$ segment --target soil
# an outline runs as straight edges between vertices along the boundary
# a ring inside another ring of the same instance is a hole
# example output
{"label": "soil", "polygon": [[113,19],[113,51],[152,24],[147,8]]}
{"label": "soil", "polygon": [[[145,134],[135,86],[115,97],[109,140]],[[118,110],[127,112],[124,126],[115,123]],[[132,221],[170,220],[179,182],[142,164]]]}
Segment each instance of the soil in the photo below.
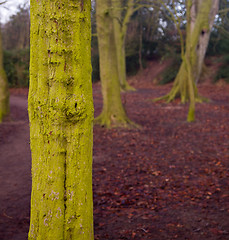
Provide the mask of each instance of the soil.
{"label": "soil", "polygon": [[[161,102],[153,103],[151,100],[168,92],[172,85],[156,86],[154,80],[161,66],[153,62],[149,68],[135,77],[130,78],[131,85],[135,87],[138,91],[121,94],[128,115],[134,122],[142,126],[140,129],[106,129],[98,126],[94,127],[93,185],[94,193],[94,225],[95,239],[106,240],[133,239],[140,240],[171,240],[176,239],[185,240],[221,240],[229,239],[229,128],[228,124],[229,116],[229,86],[200,83],[199,88],[200,93],[212,101],[196,105],[196,121],[192,123],[185,122],[189,105],[180,105],[178,101],[168,104]],[[29,223],[31,180],[31,161],[29,145],[29,126],[27,112],[27,89],[11,89],[11,96],[10,100],[11,110],[10,116],[0,125],[0,180],[1,184],[0,193],[0,240],[23,240],[27,239]],[[100,113],[102,106],[102,100],[99,82],[93,85],[94,93],[95,116]]]}

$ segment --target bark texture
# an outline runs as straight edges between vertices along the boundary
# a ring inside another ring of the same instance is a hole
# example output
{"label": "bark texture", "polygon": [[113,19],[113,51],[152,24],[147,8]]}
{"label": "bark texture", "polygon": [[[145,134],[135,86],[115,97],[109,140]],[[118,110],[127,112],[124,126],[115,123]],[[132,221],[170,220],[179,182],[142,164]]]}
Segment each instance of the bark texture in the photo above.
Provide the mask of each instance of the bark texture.
{"label": "bark texture", "polygon": [[202,70],[207,49],[210,37],[210,33],[214,23],[215,17],[218,12],[219,8],[219,0],[213,0],[212,3],[210,12],[209,17],[209,29],[206,29],[201,32],[199,39],[197,51],[197,68],[195,82],[197,83],[199,80]]}
{"label": "bark texture", "polygon": [[128,118],[122,104],[120,92],[120,86],[118,70],[115,39],[114,30],[114,22],[112,14],[111,4],[111,0],[96,0],[96,14],[97,30],[99,47],[100,65],[100,75],[102,87],[103,103],[103,109],[101,114],[95,119],[95,123],[108,127],[117,127],[121,126],[123,127],[127,126],[132,123]]}
{"label": "bark texture", "polygon": [[0,124],[2,121],[3,117],[7,115],[9,112],[9,92],[8,83],[5,71],[3,67],[3,54],[2,43],[1,30],[0,33]]}
{"label": "bark texture", "polygon": [[39,240],[50,239],[60,240],[83,239],[88,240],[93,239],[93,217],[92,194],[92,137],[93,111],[90,54],[90,10],[91,0],[82,1],[64,0],[31,0],[31,52],[29,102],[30,136],[32,159],[32,183],[31,206],[31,218],[29,234],[29,239],[35,239]]}

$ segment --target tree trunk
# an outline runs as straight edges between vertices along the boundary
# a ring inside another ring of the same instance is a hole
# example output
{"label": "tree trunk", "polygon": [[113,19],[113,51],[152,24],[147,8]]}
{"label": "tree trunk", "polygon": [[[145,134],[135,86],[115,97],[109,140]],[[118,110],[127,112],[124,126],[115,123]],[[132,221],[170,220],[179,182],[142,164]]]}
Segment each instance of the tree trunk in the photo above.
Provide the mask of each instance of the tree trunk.
{"label": "tree trunk", "polygon": [[97,29],[99,49],[100,73],[101,82],[102,86],[103,104],[103,109],[101,114],[95,119],[95,123],[108,127],[125,127],[132,124],[128,118],[122,104],[120,92],[120,86],[118,70],[117,61],[117,55],[114,32],[114,22],[112,14],[111,5],[111,0],[96,0],[96,15]]}
{"label": "tree trunk", "polygon": [[186,16],[187,14],[187,19],[190,19],[190,21],[187,21],[186,30],[186,36],[187,34],[186,41],[186,49],[185,56],[183,56],[183,61],[185,65],[185,69],[187,74],[187,79],[188,85],[187,83],[188,89],[189,99],[190,101],[188,114],[187,119],[188,122],[191,122],[195,120],[195,92],[197,92],[193,89],[195,89],[194,84],[195,86],[194,79],[194,75],[192,65],[192,61],[195,60],[191,58],[195,55],[192,55],[192,48],[191,35],[194,31],[195,29],[195,24],[193,29],[192,27],[192,23],[191,14],[193,6],[195,7],[195,5],[193,5],[191,0],[188,0],[187,3],[187,9]]}
{"label": "tree trunk", "polygon": [[[190,64],[191,70],[192,75],[193,73],[193,88],[195,100],[200,102],[204,99],[198,95],[198,93],[195,82],[199,79],[207,46],[208,45],[209,37],[204,39],[206,40],[202,41],[203,35],[210,35],[211,28],[212,26],[211,21],[214,21],[215,15],[213,17],[212,13],[216,14],[218,8],[216,8],[217,4],[215,0],[209,0],[198,2],[195,0],[190,5],[190,17],[187,17],[187,28],[190,28],[190,30],[186,29],[186,50],[182,59],[183,61],[181,65],[171,90],[167,95],[155,100],[164,99],[168,102],[172,101],[177,97],[181,97],[181,102],[184,103],[190,101],[189,76],[188,70],[187,68],[187,64]],[[188,58],[189,63],[185,62]]]}
{"label": "tree trunk", "polygon": [[3,67],[3,55],[2,42],[1,29],[0,31],[0,123],[1,123],[4,116],[6,116],[9,112],[9,92],[8,83],[7,79],[6,74]]}
{"label": "tree trunk", "polygon": [[118,73],[120,84],[121,90],[126,91],[134,91],[135,89],[131,86],[128,83],[126,79],[126,59],[125,46],[125,42],[127,27],[128,24],[131,16],[133,12],[133,1],[129,0],[127,6],[127,10],[125,14],[125,17],[122,21],[122,12],[123,8],[122,4],[122,0],[112,0],[112,6],[113,12],[112,10],[113,16],[114,32],[116,49],[117,65],[118,69]]}
{"label": "tree trunk", "polygon": [[[219,0],[214,0],[212,3],[211,9],[209,17],[209,28],[207,29],[203,29],[199,37],[199,41],[197,51],[197,60],[198,58],[197,65],[197,70],[196,75],[195,82],[198,83],[202,70],[207,49],[210,37],[211,30],[213,26],[215,17],[218,11],[219,7]],[[201,11],[201,9],[198,10]]]}
{"label": "tree trunk", "polygon": [[142,49],[143,35],[143,31],[142,27],[143,29],[141,15],[142,15],[140,9],[138,13],[139,23],[140,21],[139,26],[139,53],[138,51],[139,55],[138,53],[139,57],[139,63],[140,71],[144,70],[143,69],[142,58]]}
{"label": "tree trunk", "polygon": [[93,216],[92,193],[92,134],[93,112],[90,53],[90,10],[91,0],[82,1],[62,0],[31,0],[31,49],[29,103],[30,137],[32,157],[32,183],[31,206],[31,217],[29,235],[29,239],[83,240],[93,240]]}

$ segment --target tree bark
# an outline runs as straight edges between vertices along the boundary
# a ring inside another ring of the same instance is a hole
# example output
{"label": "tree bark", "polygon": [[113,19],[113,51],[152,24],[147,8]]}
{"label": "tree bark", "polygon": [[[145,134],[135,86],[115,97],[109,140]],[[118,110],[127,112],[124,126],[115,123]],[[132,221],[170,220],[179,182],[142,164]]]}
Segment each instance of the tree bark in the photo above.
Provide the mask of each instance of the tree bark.
{"label": "tree bark", "polygon": [[93,216],[92,193],[92,136],[93,112],[90,53],[90,10],[91,0],[78,1],[68,0],[31,0],[31,40],[30,75],[29,103],[30,137],[32,157],[32,183],[31,206],[31,217],[29,235],[30,240],[34,239],[83,240],[93,240]]}
{"label": "tree bark", "polygon": [[101,82],[102,86],[103,104],[103,109],[101,114],[95,119],[95,123],[108,127],[126,127],[133,123],[128,119],[128,118],[122,104],[120,92],[120,86],[118,70],[117,61],[117,55],[115,40],[113,14],[112,16],[111,0],[96,0],[96,15],[97,29],[99,49],[100,73]]}
{"label": "tree bark", "polygon": [[138,16],[140,24],[139,22],[139,49],[138,53],[139,57],[139,63],[140,71],[144,70],[143,69],[142,58],[142,50],[143,34],[143,29],[141,28],[143,28],[142,24],[143,26],[141,18],[141,12],[139,9],[138,15],[140,16]]}
{"label": "tree bark", "polygon": [[[215,17],[218,12],[219,6],[219,0],[213,0],[212,3],[211,10],[209,16],[209,28],[207,29],[203,29],[200,35],[199,40],[197,51],[197,60],[198,58],[197,65],[197,69],[195,82],[198,83],[202,71],[203,63],[204,65],[204,60],[206,53],[210,37],[211,30],[213,26]],[[201,9],[198,10],[201,11]]]}
{"label": "tree bark", "polygon": [[194,75],[192,65],[192,60],[193,62],[192,55],[192,47],[191,36],[194,32],[195,28],[195,24],[193,27],[192,24],[192,20],[191,16],[192,12],[192,8],[195,7],[191,0],[188,0],[187,3],[187,9],[186,16],[187,14],[187,19],[190,19],[190,21],[187,21],[186,30],[187,37],[186,40],[186,49],[185,56],[183,56],[183,61],[185,65],[185,69],[187,74],[187,79],[188,85],[187,83],[188,89],[189,99],[190,101],[188,114],[187,119],[188,122],[193,122],[195,119],[195,98]]}
{"label": "tree bark", "polygon": [[3,55],[2,42],[1,29],[0,32],[0,123],[1,123],[3,118],[9,113],[9,92],[8,83],[7,79],[6,74],[3,67]]}

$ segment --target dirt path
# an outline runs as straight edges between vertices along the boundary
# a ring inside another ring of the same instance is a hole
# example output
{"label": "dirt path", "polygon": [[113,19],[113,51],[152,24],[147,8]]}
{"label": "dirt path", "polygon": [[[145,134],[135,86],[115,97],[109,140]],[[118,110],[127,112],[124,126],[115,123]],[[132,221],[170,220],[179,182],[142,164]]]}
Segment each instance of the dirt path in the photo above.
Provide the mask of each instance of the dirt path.
{"label": "dirt path", "polygon": [[31,167],[29,143],[29,131],[27,115],[27,100],[24,98],[15,96],[11,96],[10,102],[11,112],[11,122],[5,122],[1,125],[0,138],[0,151],[1,155],[0,160],[0,180],[1,184],[0,199],[0,239],[9,240],[22,240],[26,239],[28,230],[30,197],[31,181],[31,176],[30,171]]}

